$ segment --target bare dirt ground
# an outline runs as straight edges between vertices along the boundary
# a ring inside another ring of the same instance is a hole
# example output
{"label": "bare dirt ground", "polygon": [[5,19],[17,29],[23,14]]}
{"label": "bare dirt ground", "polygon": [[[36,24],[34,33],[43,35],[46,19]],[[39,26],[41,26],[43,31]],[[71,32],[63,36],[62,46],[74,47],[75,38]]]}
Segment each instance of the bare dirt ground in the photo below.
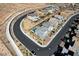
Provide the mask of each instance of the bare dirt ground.
{"label": "bare dirt ground", "polygon": [[11,14],[14,12],[24,9],[28,9],[32,8],[33,9],[40,8],[46,5],[44,4],[34,4],[30,3],[32,4],[0,4],[0,55],[6,55],[4,56],[11,55],[12,55],[10,51],[9,50],[6,45],[8,45],[6,44],[10,42],[7,42],[7,39],[5,34],[6,24],[7,19],[6,18]]}

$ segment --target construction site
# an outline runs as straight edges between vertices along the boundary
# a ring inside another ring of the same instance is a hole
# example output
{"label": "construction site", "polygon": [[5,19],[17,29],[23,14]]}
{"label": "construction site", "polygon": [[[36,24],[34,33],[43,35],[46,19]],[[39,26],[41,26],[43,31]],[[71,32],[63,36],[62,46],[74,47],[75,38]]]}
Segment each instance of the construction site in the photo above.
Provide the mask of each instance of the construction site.
{"label": "construction site", "polygon": [[[16,55],[23,56],[79,56],[79,14],[78,16],[79,10],[79,4],[75,3],[57,3],[59,4],[55,3],[31,3],[21,4],[19,3],[15,4],[11,4],[13,3],[9,4],[5,3],[6,4],[0,4],[0,56],[18,56]],[[11,22],[9,27],[8,29],[7,23],[8,25],[11,20]],[[7,36],[9,36],[10,33],[11,39]],[[9,30],[9,34],[8,32]],[[71,23],[68,23],[69,22]],[[70,25],[67,25],[68,24]]]}

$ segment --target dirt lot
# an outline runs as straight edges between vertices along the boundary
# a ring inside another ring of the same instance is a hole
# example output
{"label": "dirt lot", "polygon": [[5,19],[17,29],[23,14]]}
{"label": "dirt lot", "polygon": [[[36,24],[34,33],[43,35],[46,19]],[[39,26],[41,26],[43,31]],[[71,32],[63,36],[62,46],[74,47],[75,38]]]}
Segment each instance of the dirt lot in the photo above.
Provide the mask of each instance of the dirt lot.
{"label": "dirt lot", "polygon": [[[35,8],[40,8],[46,5],[45,4],[0,4],[0,55],[6,55],[7,56],[7,55],[13,55],[11,53],[9,50],[6,45],[7,45],[8,42],[7,42],[6,38],[7,39],[5,34],[5,29],[6,29],[6,22],[7,22],[7,19],[6,19],[10,14],[12,14],[12,13],[23,9],[30,9],[30,8],[35,9]],[[6,44],[5,44],[6,43]]]}

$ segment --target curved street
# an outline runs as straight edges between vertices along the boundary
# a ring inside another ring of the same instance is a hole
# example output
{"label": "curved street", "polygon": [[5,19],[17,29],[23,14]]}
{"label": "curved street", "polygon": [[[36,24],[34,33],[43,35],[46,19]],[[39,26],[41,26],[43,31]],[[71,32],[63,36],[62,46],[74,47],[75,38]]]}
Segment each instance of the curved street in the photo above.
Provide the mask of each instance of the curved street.
{"label": "curved street", "polygon": [[[57,46],[61,43],[61,40],[60,40],[63,36],[64,35],[66,34],[66,31],[68,31],[69,27],[72,23],[74,19],[78,16],[79,16],[79,14],[77,14],[73,16],[71,16],[67,22],[62,28],[60,31],[51,42],[47,47],[43,47],[45,48],[39,46],[30,39],[25,35],[23,34],[20,28],[20,24],[24,17],[30,12],[32,11],[25,11],[27,12],[22,12],[24,13],[20,14],[14,18],[12,22],[10,23],[9,30],[11,37],[14,39],[12,34],[11,33],[13,29],[14,35],[17,36],[15,37],[19,39],[18,40],[26,46],[30,51],[35,53],[35,55],[40,56],[48,56],[53,55],[53,53],[57,50]],[[13,22],[14,24],[12,29],[12,26]],[[14,22],[15,19],[16,20],[15,23]]]}

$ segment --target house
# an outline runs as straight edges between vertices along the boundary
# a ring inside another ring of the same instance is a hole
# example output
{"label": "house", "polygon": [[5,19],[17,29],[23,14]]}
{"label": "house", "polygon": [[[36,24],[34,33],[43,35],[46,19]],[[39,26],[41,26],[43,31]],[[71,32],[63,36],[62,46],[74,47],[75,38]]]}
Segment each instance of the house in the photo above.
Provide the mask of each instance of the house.
{"label": "house", "polygon": [[27,19],[28,19],[32,21],[36,21],[40,20],[40,17],[36,14],[38,13],[34,12],[32,13],[27,15]]}
{"label": "house", "polygon": [[59,15],[57,15],[53,16],[59,20],[59,24],[61,24],[63,22],[64,18],[63,16]]}
{"label": "house", "polygon": [[39,28],[38,27],[35,31],[35,34],[39,36],[39,37],[44,39],[48,37],[48,28],[43,26]]}
{"label": "house", "polygon": [[55,28],[59,27],[58,26],[58,19],[56,18],[50,18],[49,22],[51,26],[53,26]]}
{"label": "house", "polygon": [[53,13],[59,9],[55,6],[53,4],[52,6],[48,6],[42,9],[41,12],[45,13],[43,14]]}

